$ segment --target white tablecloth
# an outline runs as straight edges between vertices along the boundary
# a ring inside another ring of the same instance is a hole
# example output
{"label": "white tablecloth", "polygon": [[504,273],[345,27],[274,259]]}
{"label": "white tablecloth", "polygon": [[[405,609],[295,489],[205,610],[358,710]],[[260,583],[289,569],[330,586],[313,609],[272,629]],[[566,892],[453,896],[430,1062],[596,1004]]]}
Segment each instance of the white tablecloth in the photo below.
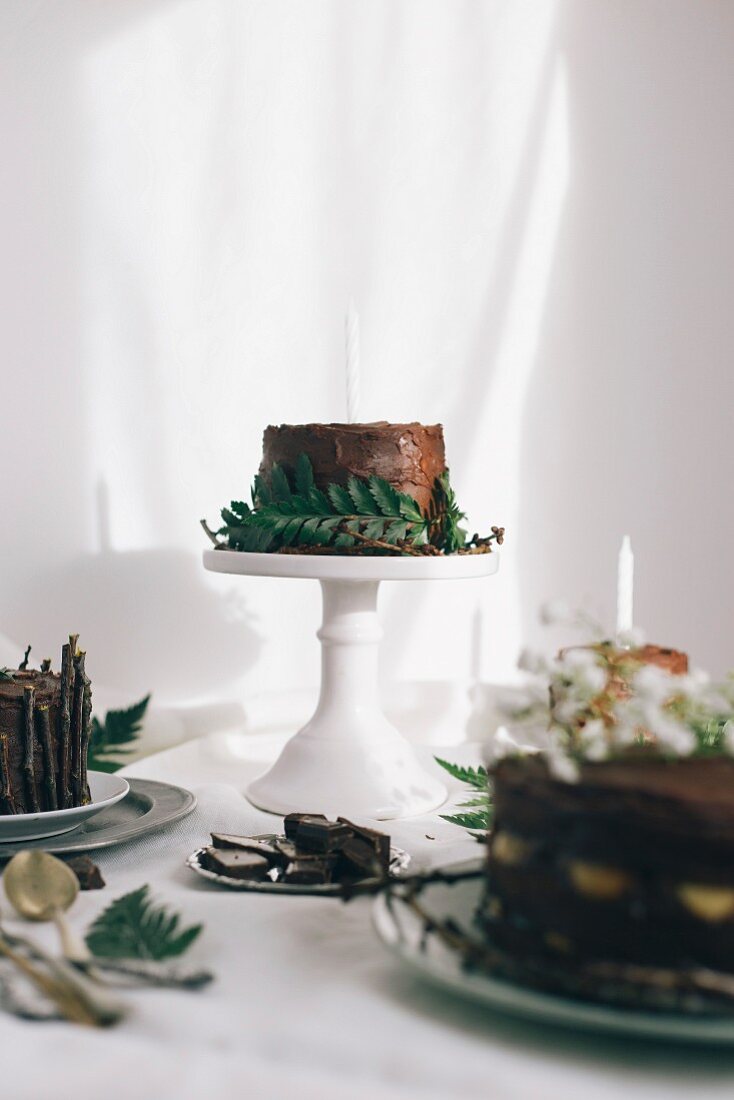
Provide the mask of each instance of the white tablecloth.
{"label": "white tablecloth", "polygon": [[[328,899],[253,896],[210,886],[183,866],[185,857],[214,830],[248,833],[272,829],[275,819],[252,808],[239,792],[277,747],[277,738],[224,736],[191,743],[136,763],[128,773],[183,784],[198,794],[198,810],[176,826],[97,856],[108,884],[106,890],[81,894],[72,918],[80,930],[113,898],[147,882],[157,898],[179,909],[187,922],[202,922],[206,928],[186,959],[216,972],[216,982],[197,993],[146,990],[129,994],[133,1008],[130,1018],[112,1031],[94,1032],[61,1023],[28,1023],[0,1015],[0,1096],[5,1100],[199,1100],[427,1100],[577,1097],[670,1099],[696,1091],[696,1097],[731,1095],[734,1079],[734,1052],[689,1050],[590,1037],[506,1019],[437,992],[408,974],[384,950],[371,929],[369,900],[346,904]],[[412,851],[417,864],[444,863],[476,854],[476,846],[463,832],[434,816],[391,824],[394,841]],[[472,759],[471,748],[451,749],[452,759]],[[32,932],[54,943],[51,928],[35,925]]]}

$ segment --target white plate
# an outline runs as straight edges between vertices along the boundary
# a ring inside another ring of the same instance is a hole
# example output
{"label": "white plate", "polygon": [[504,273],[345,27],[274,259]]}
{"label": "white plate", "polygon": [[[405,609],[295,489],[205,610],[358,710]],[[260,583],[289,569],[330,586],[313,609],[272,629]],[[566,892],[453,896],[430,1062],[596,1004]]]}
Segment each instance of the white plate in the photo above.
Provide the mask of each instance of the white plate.
{"label": "white plate", "polygon": [[[553,1025],[583,1030],[713,1045],[734,1045],[734,1016],[691,1016],[675,1013],[636,1011],[605,1006],[539,992],[474,971],[465,970],[458,954],[449,950],[432,936],[425,937],[423,926],[414,913],[394,897],[391,909],[383,894],[375,900],[372,919],[380,939],[408,968],[434,985],[502,1013]],[[470,929],[483,884],[481,878],[461,880],[453,885],[431,884],[421,892],[421,903],[438,922],[451,917],[464,928]]]}
{"label": "white plate", "polygon": [[119,775],[94,771],[90,771],[88,775],[91,797],[91,802],[84,806],[44,812],[0,816],[0,844],[16,843],[54,836],[72,831],[94,815],[120,801],[129,792],[129,783]]}

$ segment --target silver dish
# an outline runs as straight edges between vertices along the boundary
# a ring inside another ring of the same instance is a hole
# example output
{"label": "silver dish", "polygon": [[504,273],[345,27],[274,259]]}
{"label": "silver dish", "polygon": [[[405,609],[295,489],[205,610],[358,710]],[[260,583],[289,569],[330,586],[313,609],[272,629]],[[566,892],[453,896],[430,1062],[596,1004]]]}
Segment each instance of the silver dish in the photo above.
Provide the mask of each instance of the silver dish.
{"label": "silver dish", "polygon": [[[373,921],[379,938],[407,969],[434,986],[484,1006],[498,1013],[583,1032],[595,1032],[701,1044],[734,1046],[734,1016],[688,1016],[681,1013],[650,1011],[607,1006],[541,992],[474,970],[465,970],[461,955],[425,933],[423,922],[396,896],[390,899],[381,894],[374,902]],[[458,880],[455,884],[437,883],[426,885],[421,894],[421,904],[439,924],[451,918],[464,929],[471,928],[483,886],[482,877]],[[466,864],[444,869],[448,872],[466,870]]]}
{"label": "silver dish", "polygon": [[196,806],[196,796],[183,788],[155,781],[129,778],[130,790],[124,798],[81,824],[71,832],[42,839],[23,841],[16,844],[3,843],[0,847],[0,859],[9,858],[22,848],[38,848],[55,853],[80,853],[108,847],[133,839],[140,835],[164,827],[188,815]]}
{"label": "silver dish", "polygon": [[[321,896],[341,896],[343,886],[339,883],[304,885],[290,884],[268,880],[260,881],[242,881],[209,870],[200,864],[207,847],[201,847],[191,854],[186,861],[186,865],[193,871],[207,880],[227,888],[262,894]],[[402,849],[395,847],[390,848],[390,874],[394,877],[399,877],[404,874],[410,862],[410,855]],[[269,842],[283,838],[281,834],[256,834],[249,839],[263,840]]]}

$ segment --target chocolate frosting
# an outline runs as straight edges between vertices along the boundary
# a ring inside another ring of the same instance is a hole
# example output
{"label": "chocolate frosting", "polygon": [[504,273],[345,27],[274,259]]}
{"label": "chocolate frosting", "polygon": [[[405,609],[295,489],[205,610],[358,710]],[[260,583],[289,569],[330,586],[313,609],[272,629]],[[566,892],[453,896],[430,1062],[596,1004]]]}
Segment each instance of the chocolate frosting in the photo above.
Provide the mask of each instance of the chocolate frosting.
{"label": "chocolate frosting", "polygon": [[[542,756],[504,759],[493,770],[495,822],[489,844],[488,889],[482,910],[492,941],[522,958],[552,955],[557,944],[566,958],[612,960],[677,967],[694,964],[732,973],[734,966],[734,760],[723,756],[665,760],[642,748],[624,759],[582,764],[579,782],[567,783],[553,778]],[[724,904],[731,890],[732,910],[707,914],[704,905],[720,903],[723,891]],[[585,874],[598,892],[583,887]]]}
{"label": "chocolate frosting", "polygon": [[316,486],[322,490],[332,483],[344,485],[351,475],[364,480],[373,474],[387,481],[398,491],[407,493],[415,499],[423,511],[428,510],[435,481],[446,469],[443,430],[441,425],[422,425],[418,423],[394,424],[382,421],[366,424],[315,424],[268,426],[263,436],[263,454],[260,473],[267,479],[274,463],[280,465],[291,475],[299,455],[304,452],[311,460]]}

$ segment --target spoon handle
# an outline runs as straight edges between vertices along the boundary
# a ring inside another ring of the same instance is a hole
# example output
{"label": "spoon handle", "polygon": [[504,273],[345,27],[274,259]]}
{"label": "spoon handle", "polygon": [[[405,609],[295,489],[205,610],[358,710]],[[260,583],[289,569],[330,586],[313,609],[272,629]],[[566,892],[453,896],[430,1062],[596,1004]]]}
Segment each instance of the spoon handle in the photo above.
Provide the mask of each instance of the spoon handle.
{"label": "spoon handle", "polygon": [[83,1003],[68,989],[29,962],[25,957],[12,949],[2,936],[0,936],[0,954],[7,958],[46,996],[55,1004],[63,1016],[69,1021],[92,1026],[98,1026],[99,1022]]}
{"label": "spoon handle", "polygon": [[88,961],[91,957],[91,953],[84,942],[71,927],[64,912],[57,907],[53,912],[53,919],[59,932],[63,956],[72,961]]}
{"label": "spoon handle", "polygon": [[127,1007],[122,1000],[99,985],[84,973],[80,973],[67,959],[53,956],[47,952],[36,942],[24,941],[16,936],[15,943],[27,942],[36,956],[42,960],[61,985],[67,989],[81,1005],[84,1011],[96,1026],[108,1026],[117,1022],[127,1014]]}

